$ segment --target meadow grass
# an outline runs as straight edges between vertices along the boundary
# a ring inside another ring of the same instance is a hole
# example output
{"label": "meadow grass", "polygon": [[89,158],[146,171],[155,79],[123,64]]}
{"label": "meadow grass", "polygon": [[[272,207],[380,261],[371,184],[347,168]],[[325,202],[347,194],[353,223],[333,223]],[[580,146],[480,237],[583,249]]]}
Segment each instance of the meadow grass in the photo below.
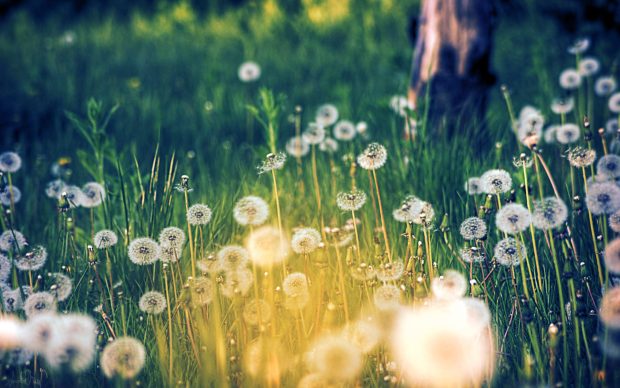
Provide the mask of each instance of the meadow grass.
{"label": "meadow grass", "polygon": [[[406,113],[417,119],[416,138],[402,136],[406,119],[389,108],[390,96],[405,92],[410,52],[404,30],[407,22],[403,8],[417,6],[417,1],[397,6],[390,1],[351,6],[349,16],[321,18],[309,10],[288,17],[275,1],[256,7],[243,7],[203,20],[185,3],[165,8],[154,15],[131,14],[123,24],[112,18],[75,24],[69,33],[52,21],[40,27],[26,14],[15,14],[3,27],[0,49],[9,76],[1,81],[6,122],[0,149],[19,152],[25,166],[16,173],[3,175],[3,184],[20,187],[24,198],[3,208],[2,230],[21,230],[31,245],[44,244],[49,256],[44,267],[36,271],[11,271],[8,286],[32,285],[35,291],[49,290],[48,272],[69,275],[74,286],[69,299],[58,303],[58,311],[87,313],[98,322],[97,349],[101,351],[113,337],[132,336],[145,344],[147,362],[135,379],[104,378],[98,353],[92,365],[77,375],[49,367],[43,355],[16,366],[5,354],[2,378],[10,385],[45,384],[236,386],[295,386],[302,377],[318,368],[307,354],[317,340],[361,319],[377,325],[383,339],[363,356],[358,374],[333,384],[375,386],[410,384],[391,352],[389,338],[394,312],[377,304],[372,294],[384,284],[398,286],[404,306],[432,304],[431,280],[453,268],[467,279],[467,295],[485,301],[491,313],[493,379],[463,381],[462,385],[614,385],[620,377],[600,345],[608,339],[598,316],[601,295],[614,284],[600,254],[615,236],[606,215],[592,215],[585,203],[584,177],[593,177],[596,168],[575,169],[566,160],[567,150],[577,145],[612,154],[615,134],[597,135],[610,117],[606,99],[591,93],[592,79],[575,92],[576,107],[564,120],[580,125],[580,139],[569,145],[543,143],[534,150],[518,142],[507,104],[516,117],[524,104],[535,104],[551,124],[561,122],[548,108],[553,97],[561,92],[556,80],[562,68],[575,65],[575,57],[564,52],[570,39],[558,36],[558,50],[547,51],[534,39],[509,48],[505,42],[524,35],[508,23],[500,27],[495,64],[509,91],[494,90],[482,150],[471,147],[479,129],[464,117],[459,137],[437,137],[424,120],[424,105]],[[320,232],[322,245],[310,253],[290,253],[287,262],[269,267],[250,266],[255,281],[244,291],[232,281],[233,297],[224,296],[230,273],[208,273],[213,300],[206,306],[197,306],[195,293],[196,261],[213,259],[225,245],[244,245],[258,226],[241,226],[233,217],[235,203],[248,194],[266,199],[270,210],[268,221],[288,243],[298,227],[310,227]],[[494,258],[493,247],[507,235],[496,226],[495,214],[512,201],[531,209],[536,199],[558,195],[568,206],[568,219],[551,232],[528,228],[513,236],[528,249],[519,266],[503,267]],[[313,146],[308,155],[299,158],[289,155],[283,167],[259,174],[257,168],[270,153],[284,151],[286,141],[307,128],[320,104],[334,102],[342,119],[368,123],[368,138],[359,133],[352,141],[340,141],[338,151],[329,154]],[[137,237],[157,238],[170,225],[184,230],[187,238],[178,262],[137,265],[128,259],[128,244]],[[105,186],[105,202],[96,208],[71,207],[65,198],[46,198],[45,191],[52,165],[66,182],[80,186],[93,180]],[[505,169],[513,180],[509,191],[495,195],[468,195],[463,183],[491,169]],[[391,214],[411,194],[431,204],[436,216],[429,225],[396,222]],[[408,265],[403,275],[391,281],[353,279],[361,261],[377,269],[399,259]],[[309,281],[307,305],[293,310],[281,284],[288,274],[303,272]],[[387,148],[387,162],[376,171],[364,170],[355,160],[374,141]],[[484,219],[489,229],[484,238],[467,243],[458,232],[462,221],[474,215]],[[271,307],[271,320],[256,327],[242,317],[249,304],[259,297]],[[367,193],[366,205],[352,213],[338,208],[336,196],[355,187]],[[147,314],[139,308],[140,297],[151,289],[163,293],[167,306],[161,314]],[[191,204],[208,204],[213,214],[206,226],[188,225],[186,213]],[[236,69],[244,60],[256,60],[263,70],[258,82],[242,83]],[[93,234],[103,229],[114,230],[120,241],[110,249],[97,249]],[[469,243],[487,254],[482,264],[469,265],[458,251]],[[603,55],[608,41],[598,45],[605,74],[615,74],[617,59]],[[509,70],[513,63],[528,62],[527,70]],[[17,261],[25,252],[10,252],[9,258]],[[557,33],[552,26],[544,26],[549,37]],[[360,222],[354,229],[348,220],[353,216]],[[340,247],[341,236],[351,241]],[[345,359],[356,359],[359,349]]]}

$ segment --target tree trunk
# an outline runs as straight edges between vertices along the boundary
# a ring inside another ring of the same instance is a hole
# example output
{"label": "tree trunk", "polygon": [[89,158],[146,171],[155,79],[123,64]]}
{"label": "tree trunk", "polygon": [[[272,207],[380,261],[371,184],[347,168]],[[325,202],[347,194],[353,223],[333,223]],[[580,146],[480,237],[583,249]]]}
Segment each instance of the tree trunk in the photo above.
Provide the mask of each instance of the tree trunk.
{"label": "tree trunk", "polygon": [[434,132],[452,134],[457,123],[461,128],[464,122],[482,123],[486,110],[488,88],[494,83],[494,77],[489,69],[492,44],[492,36],[495,12],[493,0],[423,0],[413,60],[408,98],[415,105],[424,102],[427,92],[429,97],[429,123]]}

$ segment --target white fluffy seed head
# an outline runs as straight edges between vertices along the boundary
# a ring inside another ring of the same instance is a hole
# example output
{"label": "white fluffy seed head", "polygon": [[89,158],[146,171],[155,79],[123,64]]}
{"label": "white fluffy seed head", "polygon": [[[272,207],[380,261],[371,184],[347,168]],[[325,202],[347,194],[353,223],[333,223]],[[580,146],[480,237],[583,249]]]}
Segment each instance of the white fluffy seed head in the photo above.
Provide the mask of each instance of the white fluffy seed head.
{"label": "white fluffy seed head", "polygon": [[161,314],[165,310],[167,305],[165,296],[161,293],[157,291],[149,291],[144,293],[141,297],[139,301],[139,306],[140,310],[148,314],[156,315]]}
{"label": "white fluffy seed head", "polygon": [[186,217],[189,224],[194,226],[199,225],[205,225],[209,223],[212,217],[212,211],[207,205],[203,204],[194,204],[188,209]]}
{"label": "white fluffy seed head", "polygon": [[295,253],[302,254],[307,254],[311,253],[316,250],[319,246],[321,242],[321,235],[316,229],[312,228],[302,228],[294,232],[291,242],[292,249]]}
{"label": "white fluffy seed head", "polygon": [[55,297],[51,293],[47,292],[39,292],[31,294],[24,303],[24,309],[25,313],[28,318],[32,317],[38,314],[47,313],[56,311],[57,305]]}
{"label": "white fluffy seed head", "polygon": [[234,219],[241,225],[247,226],[245,225],[257,226],[263,224],[267,219],[269,215],[269,206],[266,201],[259,197],[255,196],[247,196],[240,199],[235,205],[233,212]]}
{"label": "white fluffy seed head", "polygon": [[128,255],[130,260],[134,263],[138,265],[147,265],[155,263],[159,259],[160,253],[159,244],[155,241],[149,238],[145,237],[139,237],[132,240],[128,247]]}
{"label": "white fluffy seed head", "polygon": [[532,221],[531,215],[528,209],[520,204],[513,203],[506,205],[499,210],[496,215],[496,225],[500,231],[509,234],[516,234],[523,231],[528,228]]}
{"label": "white fluffy seed head", "polygon": [[387,159],[387,152],[386,148],[382,145],[378,143],[370,143],[366,148],[357,158],[357,162],[361,168],[368,170],[376,170],[382,167],[386,163]]}
{"label": "white fluffy seed head", "polygon": [[146,357],[146,353],[144,345],[137,339],[130,337],[120,337],[106,345],[102,353],[100,361],[102,370],[106,377],[111,378],[117,375],[124,379],[132,379],[141,371],[144,365]]}
{"label": "white fluffy seed head", "polygon": [[490,194],[497,194],[506,192],[510,190],[512,186],[512,179],[510,175],[507,171],[499,169],[494,169],[488,171],[483,174],[480,178],[484,192]]}
{"label": "white fluffy seed head", "polygon": [[106,249],[111,247],[117,244],[118,238],[115,232],[111,230],[101,230],[95,234],[93,241],[94,245],[97,249]]}
{"label": "white fluffy seed head", "polygon": [[287,237],[276,228],[269,226],[263,226],[253,231],[248,237],[245,245],[250,254],[250,260],[255,264],[264,267],[268,267],[285,261],[288,257],[290,250]]}
{"label": "white fluffy seed head", "polygon": [[446,270],[442,276],[433,279],[431,285],[431,289],[434,297],[439,300],[445,300],[450,301],[458,299],[464,296],[467,290],[467,281],[461,273],[453,270]]}
{"label": "white fluffy seed head", "polygon": [[494,248],[494,252],[495,258],[499,264],[509,267],[518,265],[524,260],[527,253],[525,245],[519,241],[509,237],[499,241]]}
{"label": "white fluffy seed head", "polygon": [[462,237],[467,240],[480,239],[485,238],[487,231],[487,227],[485,221],[480,218],[476,217],[469,217],[462,222],[459,230]]}

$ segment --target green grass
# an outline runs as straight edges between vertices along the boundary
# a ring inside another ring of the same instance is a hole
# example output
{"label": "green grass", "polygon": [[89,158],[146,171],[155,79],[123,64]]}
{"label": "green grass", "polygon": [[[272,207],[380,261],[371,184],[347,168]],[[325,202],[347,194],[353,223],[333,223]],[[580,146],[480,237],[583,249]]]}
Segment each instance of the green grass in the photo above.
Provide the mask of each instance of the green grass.
{"label": "green grass", "polygon": [[[454,268],[469,277],[469,269],[456,254],[464,243],[457,231],[462,220],[480,213],[491,228],[485,245],[489,250],[503,237],[494,224],[497,202],[465,194],[464,181],[491,168],[504,168],[512,174],[515,202],[525,204],[522,170],[512,164],[521,152],[534,156],[517,143],[498,85],[495,89],[488,115],[488,149],[474,149],[471,145],[477,130],[464,122],[461,135],[451,139],[435,138],[422,121],[415,142],[402,138],[403,120],[388,108],[390,96],[406,92],[411,50],[406,34],[407,11],[417,9],[418,2],[351,2],[350,15],[332,23],[314,24],[303,11],[279,14],[261,3],[200,17],[189,6],[167,6],[151,15],[133,13],[121,21],[113,16],[85,18],[67,26],[50,17],[39,24],[26,13],[15,13],[1,26],[0,59],[5,69],[0,85],[3,117],[0,150],[16,150],[24,160],[24,168],[10,178],[25,194],[12,213],[3,217],[3,230],[12,224],[32,242],[47,246],[49,261],[39,273],[64,272],[74,280],[74,294],[58,310],[89,313],[100,324],[99,346],[103,347],[113,331],[140,339],[147,346],[147,363],[137,380],[141,385],[250,386],[268,383],[247,373],[243,359],[252,339],[278,337],[292,367],[281,378],[282,386],[295,386],[304,373],[303,353],[319,333],[337,329],[369,307],[361,285],[347,275],[355,259],[355,250],[329,246],[311,254],[309,265],[300,255],[291,255],[287,272],[305,271],[313,282],[311,304],[302,311],[308,337],[300,335],[301,318],[281,308],[282,296],[276,291],[277,317],[262,333],[242,323],[241,310],[254,294],[229,300],[218,295],[209,308],[192,308],[184,284],[191,273],[190,247],[184,249],[180,267],[164,270],[162,263],[139,268],[127,259],[127,243],[137,236],[157,237],[165,226],[177,226],[187,231],[184,194],[174,189],[184,174],[190,178],[189,203],[206,203],[213,209],[213,218],[196,242],[198,259],[228,244],[243,244],[250,230],[235,223],[231,212],[236,201],[246,195],[257,195],[270,201],[270,224],[277,225],[271,174],[258,175],[256,167],[270,150],[266,133],[246,107],[260,105],[259,88],[273,90],[278,106],[276,149],[281,150],[296,130],[287,117],[300,105],[302,129],[313,120],[316,107],[329,101],[338,107],[341,118],[368,122],[370,138],[343,142],[335,155],[317,152],[317,171],[324,224],[342,228],[350,215],[336,208],[336,194],[351,189],[350,157],[358,155],[371,140],[387,146],[388,163],[376,172],[393,256],[404,259],[407,251],[406,227],[393,220],[390,213],[411,193],[433,204],[437,218],[429,233],[435,275]],[[524,236],[532,266],[532,243],[537,246],[542,269],[542,291],[523,303],[520,267],[516,267],[516,296],[509,270],[499,266],[492,271],[491,252],[484,268],[473,268],[472,277],[485,286],[473,290],[490,305],[497,360],[492,386],[515,386],[563,381],[567,385],[591,385],[605,371],[604,384],[613,386],[620,378],[611,361],[601,355],[598,344],[602,331],[595,311],[601,295],[586,206],[572,204],[572,195],[585,195],[578,170],[575,194],[571,190],[568,164],[559,145],[544,145],[542,154],[569,209],[569,222],[583,268],[567,252],[568,240],[556,240],[562,283],[558,284],[551,248],[542,232]],[[534,5],[527,3],[521,20],[511,22],[504,18],[498,27],[494,65],[500,82],[510,87],[515,108],[534,103],[551,120],[550,99],[560,93],[556,75],[575,61],[564,49],[571,40],[554,25],[542,23]],[[303,158],[300,170],[291,156],[277,175],[283,227],[289,237],[298,226],[320,228],[310,156]],[[94,180],[105,183],[107,197],[103,207],[58,212],[56,201],[43,195],[52,163],[63,157],[71,157],[66,181],[79,185]],[[368,203],[357,213],[363,261],[376,265],[385,260],[383,236],[374,229],[381,225],[370,174],[358,167],[354,174],[357,186],[369,195]],[[92,243],[92,232],[107,228],[118,232],[120,243],[110,250],[113,279],[123,281],[114,291],[115,309],[107,309],[110,326],[93,309],[107,300],[110,284],[104,280],[102,293],[96,277],[106,275],[106,254],[96,249],[90,264],[87,246]],[[576,306],[592,312],[574,319],[556,345],[548,332],[549,324],[561,322],[558,286],[562,287],[566,300],[575,301],[567,274],[573,273],[574,288],[588,296]],[[48,369],[33,371],[44,385],[107,384],[96,363],[77,377]],[[139,296],[146,290],[164,290],[171,287],[171,312],[150,318],[138,309]],[[376,373],[377,364],[391,359],[386,348],[380,346],[367,358],[358,384],[384,387],[386,372]],[[601,59],[605,72],[617,72],[612,36],[595,42],[594,52]],[[395,283],[403,286],[406,304],[420,303],[428,291],[409,274]],[[237,66],[245,60],[260,62],[263,74],[259,82],[245,85],[237,79]],[[98,126],[114,106],[104,135],[94,134],[87,120],[87,100],[100,101]],[[6,368],[2,377],[12,385],[27,385],[33,365]],[[527,169],[533,198],[554,193],[542,169],[539,187],[535,170]],[[416,255],[416,273],[429,285],[429,249],[425,244]],[[268,294],[283,278],[282,268],[277,267],[259,282],[259,293]],[[608,117],[604,99],[595,99],[593,129],[602,126]],[[596,234],[604,235],[598,250],[615,236],[602,217],[594,217]],[[60,39],[66,29],[75,32],[75,44],[63,44]],[[425,240],[423,227],[412,226],[413,243]],[[27,273],[17,273],[12,285],[29,283]],[[602,154],[601,139],[595,135],[589,145]],[[173,376],[169,376],[169,339],[172,343]],[[193,348],[188,322],[197,346]],[[365,284],[372,291],[379,282]],[[551,353],[558,356],[552,368]]]}

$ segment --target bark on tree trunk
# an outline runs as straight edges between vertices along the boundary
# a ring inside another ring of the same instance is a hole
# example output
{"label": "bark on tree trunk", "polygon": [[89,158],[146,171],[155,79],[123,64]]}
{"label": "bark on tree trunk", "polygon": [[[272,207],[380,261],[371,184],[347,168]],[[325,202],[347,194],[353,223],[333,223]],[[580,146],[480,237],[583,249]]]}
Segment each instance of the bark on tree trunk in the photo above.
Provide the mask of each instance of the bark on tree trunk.
{"label": "bark on tree trunk", "polygon": [[452,134],[458,121],[460,127],[464,120],[468,122],[477,121],[482,123],[486,110],[488,88],[496,81],[489,68],[492,45],[492,36],[495,12],[493,0],[423,0],[422,7],[413,59],[408,99],[416,105],[423,102],[428,91],[430,97],[429,116],[429,123],[435,132]]}

